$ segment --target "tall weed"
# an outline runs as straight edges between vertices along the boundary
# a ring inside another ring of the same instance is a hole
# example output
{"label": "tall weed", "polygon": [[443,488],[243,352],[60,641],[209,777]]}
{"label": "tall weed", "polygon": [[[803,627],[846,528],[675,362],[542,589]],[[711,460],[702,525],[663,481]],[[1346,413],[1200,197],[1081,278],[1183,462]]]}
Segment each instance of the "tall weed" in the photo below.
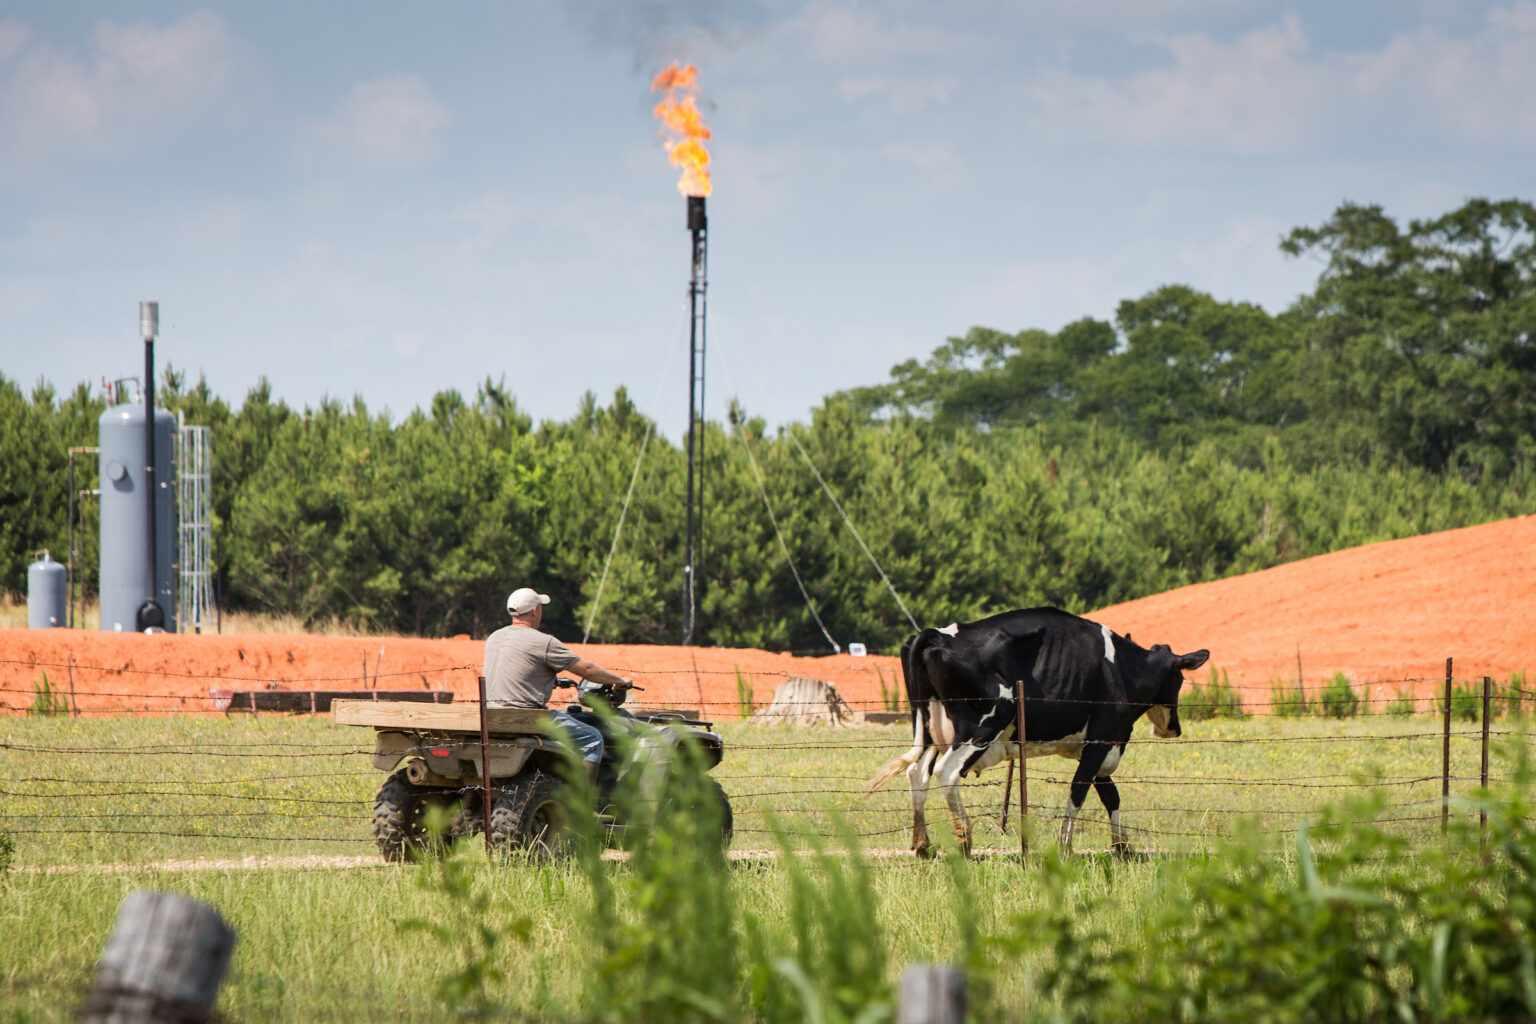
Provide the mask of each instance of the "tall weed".
{"label": "tall weed", "polygon": [[902,709],[902,687],[896,684],[896,680],[888,687],[882,670],[876,665],[877,676],[881,694],[881,706],[886,712],[899,713]]}
{"label": "tall weed", "polygon": [[1240,693],[1230,682],[1226,668],[1219,671],[1211,665],[1208,682],[1204,684],[1197,682],[1191,683],[1189,693],[1180,700],[1179,709],[1182,718],[1197,721],[1219,718],[1248,718],[1248,714],[1244,709]]}
{"label": "tall weed", "polygon": [[[592,833],[578,839],[579,863],[594,894],[588,918],[589,944],[596,957],[588,1011],[592,1019],[610,1021],[658,1020],[700,1022],[742,1020],[737,943],[738,922],[721,841],[723,822],[715,788],[694,745],[686,743],[677,749],[663,776],[653,773],[633,788],[615,793],[614,813],[632,826],[625,839],[631,855],[621,869],[602,859],[600,845]],[[571,807],[571,819],[587,828],[593,820],[590,789],[572,780],[571,793],[587,789]],[[624,737],[619,755],[627,761],[641,752],[633,737]]]}
{"label": "tall weed", "polygon": [[[787,876],[789,911],[788,934],[776,934],[757,921],[748,930],[750,1002],[753,1018],[769,1022],[821,1021],[830,1024],[882,1021],[892,1016],[894,1007],[871,870],[853,830],[845,820],[833,823],[842,849],[830,850],[824,839],[774,828],[780,861]],[[801,856],[796,849],[806,841],[812,847],[809,857]]]}
{"label": "tall weed", "polygon": [[1528,708],[1536,708],[1536,693],[1528,690],[1525,670],[1520,670],[1511,674],[1504,684],[1496,684],[1496,702],[1502,704],[1504,713],[1511,717],[1521,717],[1526,714]]}
{"label": "tall weed", "polygon": [[1283,717],[1304,717],[1318,713],[1317,708],[1309,700],[1302,684],[1298,682],[1293,689],[1287,681],[1277,679],[1271,681],[1270,692],[1270,709],[1272,714]]}
{"label": "tall weed", "polygon": [[[507,1007],[496,996],[507,975],[500,965],[504,958],[517,955],[503,948],[508,939],[526,943],[532,935],[532,924],[528,917],[515,915],[495,905],[486,869],[497,870],[473,844],[465,842],[446,856],[430,859],[415,878],[418,890],[439,898],[433,901],[435,913],[396,920],[396,928],[402,933],[424,933],[436,939],[448,959],[445,971],[436,978],[432,989],[437,999],[458,1016],[484,1017],[506,1011]],[[433,807],[427,824],[438,848],[443,849],[451,818],[443,808]]]}
{"label": "tall weed", "polygon": [[1392,699],[1386,704],[1383,713],[1390,716],[1401,717],[1413,716],[1417,709],[1416,699],[1411,691],[1399,688]]}
{"label": "tall weed", "polygon": [[44,671],[40,682],[34,684],[34,698],[26,713],[34,716],[67,715],[70,710],[68,698],[51,687],[46,671]]}
{"label": "tall weed", "polygon": [[[1453,718],[1460,721],[1477,722],[1481,717],[1482,697],[1481,685],[1465,680],[1454,680],[1450,697],[1450,713]],[[1437,710],[1443,715],[1446,709],[1446,700],[1443,692],[1436,700]]]}
{"label": "tall weed", "polygon": [[736,685],[738,710],[739,717],[744,720],[751,717],[754,707],[754,689],[753,680],[750,675],[744,676],[738,666],[733,665]]}
{"label": "tall weed", "polygon": [[1343,671],[1335,673],[1320,693],[1318,703],[1322,717],[1340,719],[1355,717],[1361,710],[1361,700]]}

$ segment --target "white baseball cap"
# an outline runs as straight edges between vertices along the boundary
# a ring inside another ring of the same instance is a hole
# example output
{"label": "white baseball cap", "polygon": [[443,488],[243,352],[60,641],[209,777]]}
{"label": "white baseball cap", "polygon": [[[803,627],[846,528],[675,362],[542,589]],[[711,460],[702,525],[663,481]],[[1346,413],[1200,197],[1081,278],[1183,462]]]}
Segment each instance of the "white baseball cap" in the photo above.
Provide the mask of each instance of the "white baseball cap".
{"label": "white baseball cap", "polygon": [[551,598],[547,595],[539,593],[531,588],[524,587],[513,591],[507,599],[507,610],[514,615],[522,615],[532,611],[536,606],[549,604]]}

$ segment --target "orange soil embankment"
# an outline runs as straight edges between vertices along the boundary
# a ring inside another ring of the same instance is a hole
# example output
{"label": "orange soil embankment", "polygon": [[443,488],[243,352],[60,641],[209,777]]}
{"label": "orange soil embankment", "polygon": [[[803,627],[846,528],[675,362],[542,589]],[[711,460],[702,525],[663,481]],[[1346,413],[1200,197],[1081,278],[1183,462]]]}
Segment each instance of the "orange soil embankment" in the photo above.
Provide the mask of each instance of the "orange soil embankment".
{"label": "orange soil embankment", "polygon": [[[1295,562],[1252,574],[1191,586],[1107,608],[1091,616],[1121,633],[1131,631],[1139,644],[1168,643],[1179,652],[1208,647],[1213,667],[1225,669],[1251,705],[1266,703],[1274,680],[1296,684],[1299,652],[1302,681],[1310,692],[1340,670],[1378,702],[1392,698],[1399,689],[1423,695],[1443,686],[1446,657],[1453,658],[1456,679],[1478,679],[1486,674],[1503,681],[1511,672],[1536,670],[1536,515],[1371,545]],[[1205,669],[1193,676],[1204,681]]]}
{"label": "orange soil embankment", "polygon": [[[1180,651],[1207,648],[1252,705],[1265,703],[1273,680],[1296,681],[1299,649],[1303,680],[1310,690],[1339,670],[1369,688],[1372,699],[1391,698],[1399,688],[1431,693],[1451,656],[1459,679],[1536,669],[1536,517],[1528,517],[1356,548],[1239,577],[1192,586],[1100,610],[1090,616],[1146,645],[1162,641]],[[209,711],[209,689],[362,689],[365,655],[370,684],[385,689],[450,689],[458,699],[473,698],[484,643],[466,638],[437,640],[268,634],[157,636],[58,630],[0,630],[0,697],[11,710],[28,706],[45,670],[54,689],[67,693],[71,676],[82,711]],[[636,704],[701,708],[706,717],[731,718],[738,713],[736,671],[751,679],[756,704],[768,704],[777,685],[792,674],[831,680],[856,709],[877,710],[882,706],[881,677],[888,688],[900,684],[896,658],[836,656],[809,658],[753,650],[629,645],[572,645],[577,652],[636,679],[646,689]]]}
{"label": "orange soil embankment", "polygon": [[[52,689],[68,696],[72,684],[76,703],[83,712],[142,711],[212,711],[211,690],[312,689],[452,690],[456,700],[475,699],[484,640],[314,636],[297,634],[145,635],[73,630],[0,630],[0,697],[11,710],[30,705],[45,671]],[[623,645],[571,644],[573,651],[634,679],[645,690],[630,699],[635,706],[698,708],[706,717],[733,718],[739,714],[737,671],[751,685],[755,704],[767,705],[780,682],[801,674],[829,681],[859,710],[878,710],[882,706],[881,679],[889,689],[901,685],[897,658],[839,655],[813,658],[742,649]]]}

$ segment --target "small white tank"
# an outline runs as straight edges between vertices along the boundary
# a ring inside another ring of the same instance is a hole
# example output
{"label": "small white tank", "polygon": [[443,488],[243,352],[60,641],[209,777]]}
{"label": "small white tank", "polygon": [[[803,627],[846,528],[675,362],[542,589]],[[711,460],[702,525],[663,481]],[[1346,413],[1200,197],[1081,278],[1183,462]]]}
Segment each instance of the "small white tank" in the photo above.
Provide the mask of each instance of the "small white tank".
{"label": "small white tank", "polygon": [[66,627],[67,595],[67,573],[64,565],[51,559],[49,550],[38,551],[38,560],[28,567],[28,624],[31,629]]}

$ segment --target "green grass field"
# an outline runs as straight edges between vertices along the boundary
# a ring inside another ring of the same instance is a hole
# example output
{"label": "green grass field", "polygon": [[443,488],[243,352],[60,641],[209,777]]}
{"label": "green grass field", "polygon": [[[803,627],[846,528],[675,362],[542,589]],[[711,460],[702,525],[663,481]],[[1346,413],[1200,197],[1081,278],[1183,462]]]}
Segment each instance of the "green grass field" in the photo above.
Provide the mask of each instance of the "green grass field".
{"label": "green grass field", "polygon": [[[490,865],[472,857],[468,871],[485,913],[429,887],[439,869],[408,866],[170,869],[166,862],[315,855],[372,855],[367,810],[383,774],[370,767],[371,732],[308,717],[7,719],[0,761],[0,831],[13,839],[15,867],[0,880],[0,988],[13,1019],[66,1019],[82,995],[122,897],[142,886],[185,893],[216,906],[241,936],[219,1006],[233,1020],[439,1020],[444,1011],[433,987],[462,954],[400,922],[420,916],[458,928],[483,919],[509,931],[493,959],[505,973],[488,988],[497,1004],[529,1019],[572,1020],[590,1017],[595,953],[587,921],[594,877],[580,866]],[[1414,845],[1439,842],[1441,726],[1436,717],[1369,717],[1340,721],[1264,718],[1187,723],[1182,741],[1152,741],[1143,726],[1116,775],[1134,842],[1151,857],[1122,861],[1095,854],[1109,838],[1093,796],[1075,837],[1081,864],[1071,898],[1109,898],[1133,917],[1164,893],[1172,864],[1202,859],[1227,837],[1245,837],[1289,857],[1294,829],[1330,803],[1377,789],[1385,828]],[[902,726],[840,730],[723,725],[727,756],[716,770],[736,809],[736,851],[808,846],[816,835],[841,835],[831,846],[898,853],[866,860],[886,976],[910,962],[959,958],[965,930],[954,909],[952,862],[916,862],[906,852],[911,817],[903,778],[872,798],[863,796],[864,782],[907,743]],[[748,855],[696,880],[704,895],[769,937],[794,933],[793,874],[779,857]],[[1011,916],[1040,906],[1045,879],[1037,862],[1022,870],[1015,855],[980,857],[964,870],[970,926],[983,936],[1008,931]],[[1072,763],[1052,757],[1030,761],[1032,849],[1039,860],[1051,849]],[[1046,1019],[1051,1006],[1030,997],[1046,959],[1036,952],[997,970],[986,1004],[1013,1018]],[[1003,768],[965,786],[979,849],[1017,853],[1016,816],[1006,836],[998,831]],[[1478,727],[1458,722],[1452,744],[1453,793],[1470,794],[1478,787]],[[943,800],[932,794],[928,810],[935,840],[949,832]],[[634,867],[610,861],[600,869],[620,888]],[[1501,743],[1519,742],[1516,725],[1493,723]],[[621,914],[666,916],[654,907],[626,904]],[[1496,785],[1510,770],[1502,752],[1492,762]],[[774,821],[789,837],[775,840]]]}

